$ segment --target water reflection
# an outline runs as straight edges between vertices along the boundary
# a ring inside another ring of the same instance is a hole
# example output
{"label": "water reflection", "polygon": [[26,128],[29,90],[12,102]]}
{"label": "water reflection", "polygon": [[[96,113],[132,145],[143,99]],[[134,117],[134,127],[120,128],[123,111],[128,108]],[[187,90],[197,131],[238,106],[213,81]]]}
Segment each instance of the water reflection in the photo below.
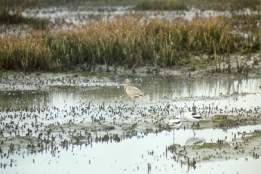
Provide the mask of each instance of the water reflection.
{"label": "water reflection", "polygon": [[0,91],[0,108],[5,109],[14,109],[30,107],[42,107],[48,105],[51,101],[48,92],[44,91]]}
{"label": "water reflection", "polygon": [[[252,95],[252,98],[256,98],[260,97],[261,89],[260,90],[261,83],[261,79],[236,79],[224,78],[220,79],[196,80],[181,79],[170,77],[152,77],[138,80],[134,80],[135,85],[139,87],[145,94],[144,101],[150,102],[151,101],[169,99],[170,101],[179,100],[185,100],[191,98],[194,100],[199,100],[212,99],[213,97],[217,97],[235,99],[238,97],[244,97],[248,100],[246,94]],[[66,103],[69,105],[75,105],[82,101],[94,101],[98,102],[103,101],[128,100],[122,87],[113,86],[101,87],[67,87],[63,88],[62,85],[59,89],[53,88],[49,91],[10,91],[8,92],[0,91],[0,107],[6,107],[39,106],[62,104]]]}
{"label": "water reflection", "polygon": [[261,79],[232,79],[228,78],[216,79],[201,80],[199,79],[195,80],[183,79],[177,79],[168,77],[170,78],[162,78],[158,79],[156,78],[147,80],[149,81],[144,80],[143,83],[145,89],[152,98],[160,97],[159,98],[166,96],[171,98],[182,97],[199,97],[203,96],[208,97],[214,97],[222,95],[242,94],[247,93],[253,93],[260,92],[259,86],[261,85]]}
{"label": "water reflection", "polygon": [[[25,157],[20,155],[14,154],[16,161],[16,165],[10,168],[9,166],[4,170],[0,167],[0,173],[16,173],[16,171],[23,173],[76,173],[84,173],[87,171],[91,171],[94,173],[132,173],[143,174],[148,172],[148,163],[151,167],[151,173],[194,173],[208,173],[214,171],[217,173],[238,173],[236,172],[243,173],[249,169],[253,173],[257,174],[260,169],[260,160],[255,160],[251,158],[247,161],[243,157],[236,160],[219,161],[205,162],[197,166],[195,170],[188,169],[187,166],[181,166],[179,161],[175,162],[171,153],[165,150],[167,146],[172,144],[172,132],[165,131],[158,134],[148,134],[146,137],[141,134],[137,136],[120,142],[121,143],[114,142],[106,144],[98,143],[93,143],[92,146],[73,146],[66,150],[64,150],[59,147],[56,155],[54,156],[50,153],[45,152],[38,155],[25,155]],[[219,138],[224,138],[226,135],[228,139],[232,139],[233,137],[232,133],[238,132],[238,130],[248,132],[254,129],[260,129],[260,126],[248,126],[244,127],[231,129],[227,132],[223,132],[222,130],[212,129],[200,130],[196,133],[201,137],[205,138],[209,142],[212,138],[214,142]],[[185,145],[187,138],[193,136],[193,132],[180,129],[176,133],[175,144]],[[10,161],[3,158],[1,162]],[[238,166],[232,168],[230,166]]]}

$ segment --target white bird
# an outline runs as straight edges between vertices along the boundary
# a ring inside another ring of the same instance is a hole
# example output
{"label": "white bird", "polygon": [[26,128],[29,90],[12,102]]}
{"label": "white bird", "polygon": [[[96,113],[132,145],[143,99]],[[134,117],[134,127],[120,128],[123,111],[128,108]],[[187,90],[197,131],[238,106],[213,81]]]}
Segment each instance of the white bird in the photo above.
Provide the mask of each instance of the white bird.
{"label": "white bird", "polygon": [[198,122],[202,120],[202,116],[198,113],[196,112],[185,112],[181,114],[181,118],[185,121],[194,122]]}
{"label": "white bird", "polygon": [[198,126],[199,126],[198,122],[202,120],[202,118],[201,114],[200,114],[196,112],[185,112],[181,114],[181,117],[183,121],[186,121],[194,123],[192,124],[192,129],[195,137],[195,132],[193,128],[195,125],[194,125],[196,122]]}
{"label": "white bird", "polygon": [[187,140],[185,143],[186,146],[195,145],[200,145],[204,143],[205,143],[205,139],[202,138],[192,137],[188,139]]}
{"label": "white bird", "polygon": [[181,127],[182,123],[181,119],[180,118],[180,112],[177,108],[177,111],[174,118],[169,120],[169,124],[168,124],[171,129],[172,127],[173,133],[173,144],[174,146],[175,137],[174,133],[175,129],[179,129]]}
{"label": "white bird", "polygon": [[178,109],[177,111],[174,118],[169,120],[169,126],[173,129],[179,129],[181,126],[182,122],[180,118],[180,112]]}
{"label": "white bird", "polygon": [[137,88],[138,87],[132,86],[130,84],[130,80],[128,79],[127,78],[124,82],[124,89],[127,95],[132,98],[139,98],[144,96],[144,93]]}
{"label": "white bird", "polygon": [[176,117],[170,120],[169,121],[169,125],[172,129],[176,129],[180,128],[182,123],[179,117]]}

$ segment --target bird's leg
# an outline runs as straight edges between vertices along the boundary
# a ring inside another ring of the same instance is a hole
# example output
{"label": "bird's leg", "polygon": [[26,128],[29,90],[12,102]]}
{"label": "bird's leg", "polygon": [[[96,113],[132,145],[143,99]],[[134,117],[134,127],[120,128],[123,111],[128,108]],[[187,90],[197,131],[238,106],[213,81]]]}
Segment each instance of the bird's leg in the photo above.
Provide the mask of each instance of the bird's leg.
{"label": "bird's leg", "polygon": [[194,138],[196,134],[194,129],[192,128],[194,136]]}
{"label": "bird's leg", "polygon": [[134,99],[133,101],[135,109],[136,108],[138,107],[138,102]]}
{"label": "bird's leg", "polygon": [[173,146],[174,144],[175,138],[174,129],[173,130]]}

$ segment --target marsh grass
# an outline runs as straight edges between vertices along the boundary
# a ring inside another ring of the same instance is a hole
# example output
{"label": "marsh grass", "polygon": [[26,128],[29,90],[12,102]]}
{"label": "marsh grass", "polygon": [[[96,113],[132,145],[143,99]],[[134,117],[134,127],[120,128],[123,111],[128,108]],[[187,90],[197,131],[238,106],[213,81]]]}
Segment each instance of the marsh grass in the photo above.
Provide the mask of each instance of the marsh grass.
{"label": "marsh grass", "polygon": [[22,37],[20,36],[11,36],[5,37],[0,40],[0,46],[1,44],[0,51],[0,67],[3,69],[34,70],[47,70],[51,69],[56,68],[51,59],[52,58],[52,54],[50,49],[41,43],[43,42],[41,36],[31,35],[29,36]]}
{"label": "marsh grass", "polygon": [[241,52],[258,51],[258,40],[254,42],[250,39],[243,39],[234,34],[234,29],[233,24],[230,18],[218,17],[203,18],[201,17],[195,18],[191,21],[188,21],[180,19],[172,21],[161,19],[143,19],[136,17],[124,16],[126,17],[119,17],[113,20],[107,20],[93,21],[83,26],[79,26],[69,30],[53,33],[44,31],[40,33],[36,32],[23,36],[4,36],[0,41],[0,67],[3,69],[38,70],[68,70],[75,66],[85,64],[91,67],[100,64],[111,66],[123,66],[127,68],[131,68],[139,66],[153,65],[163,67],[170,67],[178,65],[185,65],[189,63],[191,55],[198,55],[202,54],[211,55],[220,55]]}

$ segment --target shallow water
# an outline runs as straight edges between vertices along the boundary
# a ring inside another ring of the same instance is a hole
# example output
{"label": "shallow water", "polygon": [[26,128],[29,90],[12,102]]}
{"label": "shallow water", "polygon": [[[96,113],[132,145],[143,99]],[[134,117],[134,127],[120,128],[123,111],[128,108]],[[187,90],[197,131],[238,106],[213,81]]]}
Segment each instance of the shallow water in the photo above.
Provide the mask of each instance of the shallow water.
{"label": "shallow water", "polygon": [[[19,173],[81,173],[89,172],[94,173],[169,173],[173,172],[184,173],[207,173],[211,172],[220,173],[246,173],[247,170],[257,174],[260,170],[260,159],[257,160],[249,158],[247,162],[242,156],[237,160],[233,160],[213,162],[204,162],[197,165],[196,169],[189,168],[186,166],[181,166],[179,162],[174,161],[170,152],[166,153],[165,148],[173,142],[173,136],[172,132],[165,132],[165,131],[157,135],[150,134],[141,139],[141,136],[121,141],[120,143],[95,143],[91,146],[75,146],[71,147],[67,150],[61,149],[54,157],[50,152],[45,152],[35,155],[25,155],[24,159],[21,155],[13,157],[17,160],[16,166],[2,170],[8,173],[15,173],[19,170]],[[216,136],[230,135],[230,132],[242,129],[240,128],[221,134],[223,133],[218,130],[207,130],[196,132],[197,136],[202,137],[207,135]],[[185,137],[194,135],[181,130],[176,132],[175,143],[183,142]],[[242,130],[250,130],[258,127],[249,127]],[[151,164],[151,171],[148,171],[148,164]],[[154,151],[153,155],[148,153]],[[215,135],[217,133],[220,135]]]}
{"label": "shallow water", "polygon": [[[55,150],[50,147],[38,152],[25,148],[9,153],[4,153],[8,150],[0,144],[2,149],[0,173],[83,173],[87,172],[96,173],[207,173],[244,173],[248,172],[257,173],[261,170],[260,165],[261,159],[254,159],[250,156],[247,160],[240,155],[237,160],[201,162],[197,164],[195,169],[182,164],[178,161],[174,161],[170,152],[165,148],[173,143],[184,145],[188,139],[194,136],[193,132],[190,128],[172,131],[158,129],[158,133],[147,133],[146,128],[155,128],[157,121],[163,125],[167,124],[169,119],[172,118],[176,107],[183,108],[196,106],[199,111],[211,110],[212,113],[203,115],[207,117],[213,114],[231,113],[232,109],[252,110],[256,109],[260,114],[261,84],[261,79],[236,79],[228,78],[203,80],[172,78],[174,77],[148,77],[146,78],[132,78],[135,85],[145,92],[145,97],[134,102],[125,95],[123,88],[118,86],[123,80],[105,80],[105,85],[101,85],[102,80],[86,85],[84,80],[80,83],[59,85],[50,83],[47,87],[39,90],[21,90],[17,89],[11,90],[0,90],[1,123],[0,128],[3,132],[2,137],[16,137],[12,127],[6,129],[6,125],[14,126],[18,124],[19,135],[26,135],[28,128],[32,130],[31,136],[36,137],[42,132],[47,133],[46,128],[52,124],[67,124],[71,122],[80,125],[69,127],[60,138],[54,127],[51,134],[56,137],[54,143]],[[96,141],[81,144],[73,143],[69,144],[68,149],[61,146],[61,141],[70,138],[76,128],[76,133],[83,132],[86,127],[81,131],[81,124],[88,125],[110,124],[114,126],[113,130],[94,131],[93,134],[103,135],[107,132],[120,134],[120,142],[112,140],[104,142]],[[261,130],[261,125],[249,125],[226,129],[211,128],[195,130],[195,137],[203,138],[206,142],[215,141],[226,137],[229,142],[237,132],[251,132],[255,130]],[[130,136],[123,137],[125,131],[121,129],[120,124],[134,124],[138,125],[133,129],[137,132]],[[33,83],[29,86],[37,85]],[[152,108],[154,112],[148,110]],[[99,120],[94,122],[94,118]],[[39,125],[37,129],[35,125]]]}

